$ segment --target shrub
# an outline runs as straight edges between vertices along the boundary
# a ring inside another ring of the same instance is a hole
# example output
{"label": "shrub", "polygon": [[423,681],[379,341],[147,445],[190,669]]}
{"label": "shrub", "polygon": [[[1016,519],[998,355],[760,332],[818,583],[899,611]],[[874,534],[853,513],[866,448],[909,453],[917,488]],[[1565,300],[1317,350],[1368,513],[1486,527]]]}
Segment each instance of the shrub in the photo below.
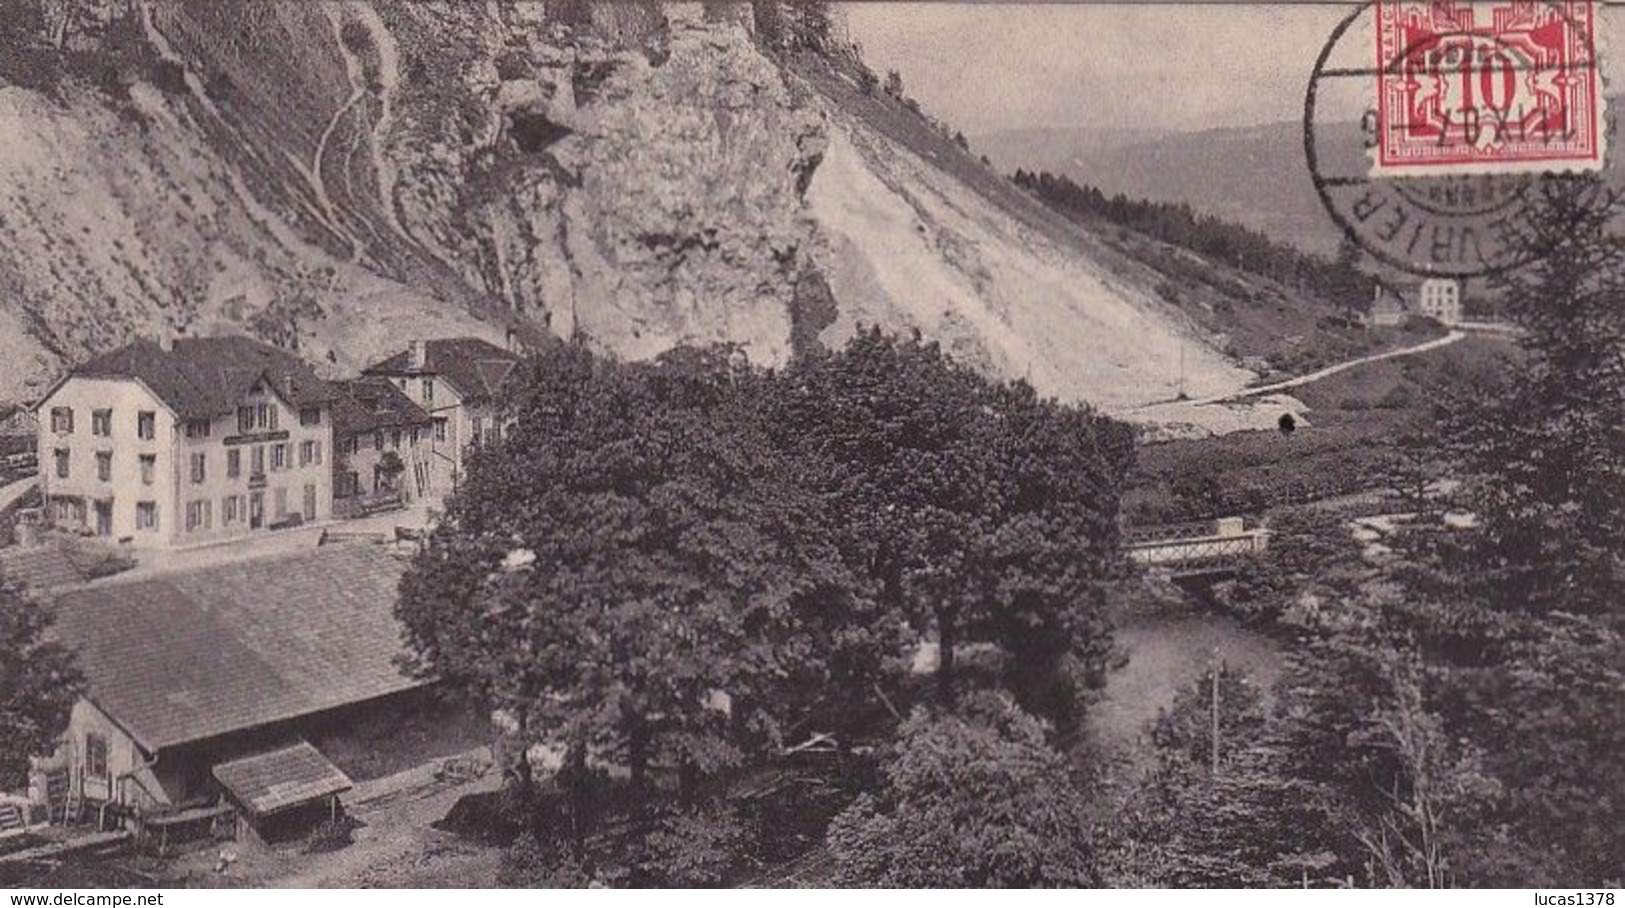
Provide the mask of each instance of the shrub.
{"label": "shrub", "polygon": [[752,838],[746,825],[731,806],[714,805],[705,807],[672,812],[663,817],[648,838],[642,869],[656,885],[673,887],[714,887],[723,884],[729,871],[739,864]]}
{"label": "shrub", "polygon": [[1377,401],[1376,406],[1383,409],[1406,409],[1413,405],[1415,398],[1415,392],[1411,385],[1399,384],[1386,393]]}
{"label": "shrub", "polygon": [[1085,811],[1065,758],[1048,745],[1044,723],[1018,710],[1009,700],[990,693],[966,699],[963,715],[937,716],[918,710],[902,727],[894,758],[886,768],[886,784],[879,794],[862,796],[830,824],[828,840],[842,884],[899,887],[993,887],[1090,886],[1095,880],[1093,859],[1084,829]]}
{"label": "shrub", "polygon": [[496,881],[504,888],[589,888],[601,882],[589,866],[564,849],[552,843],[542,843],[530,835],[518,840],[503,853]]}
{"label": "shrub", "polygon": [[306,841],[305,853],[321,853],[340,850],[353,842],[353,831],[362,824],[348,815],[341,815],[321,823],[312,830]]}

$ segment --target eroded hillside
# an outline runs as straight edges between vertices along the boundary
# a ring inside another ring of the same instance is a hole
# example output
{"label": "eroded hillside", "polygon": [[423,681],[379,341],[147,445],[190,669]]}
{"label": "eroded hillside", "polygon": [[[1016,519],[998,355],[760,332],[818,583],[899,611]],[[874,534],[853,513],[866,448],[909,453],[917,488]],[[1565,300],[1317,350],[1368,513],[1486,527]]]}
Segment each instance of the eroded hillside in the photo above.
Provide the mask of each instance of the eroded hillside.
{"label": "eroded hillside", "polygon": [[909,140],[911,111],[859,91],[839,68],[820,70],[762,49],[749,5],[160,2],[78,0],[61,30],[35,8],[0,35],[0,212],[0,396],[26,396],[65,362],[141,333],[245,328],[349,368],[414,334],[539,332],[582,337],[625,356],[647,357],[684,342],[736,341],[758,362],[781,363],[801,344],[839,342],[861,322],[921,331],[994,375],[1027,377],[1043,391],[1118,408],[1174,396],[1181,348],[1188,393],[1216,395],[1248,379],[1154,296],[1152,279],[1106,266],[1086,240],[1035,220],[1020,198],[956,147]]}

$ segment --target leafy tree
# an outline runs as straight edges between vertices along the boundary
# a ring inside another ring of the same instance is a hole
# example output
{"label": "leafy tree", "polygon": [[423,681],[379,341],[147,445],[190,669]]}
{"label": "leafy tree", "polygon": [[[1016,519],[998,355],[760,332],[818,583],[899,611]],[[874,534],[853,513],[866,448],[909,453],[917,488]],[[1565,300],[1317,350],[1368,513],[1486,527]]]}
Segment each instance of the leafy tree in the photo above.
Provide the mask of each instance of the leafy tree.
{"label": "leafy tree", "polygon": [[[683,788],[769,744],[834,676],[848,686],[878,669],[889,626],[869,619],[862,590],[821,528],[817,504],[803,499],[785,463],[754,429],[755,375],[725,351],[679,352],[654,364],[624,365],[595,359],[579,346],[559,346],[534,358],[512,404],[516,425],[500,444],[483,449],[404,583],[398,610],[421,667],[509,715],[517,728],[517,754],[544,737],[567,746],[579,770],[591,753],[629,766],[635,791],[650,791],[649,767],[656,762],[677,767]],[[513,781],[526,785],[529,768],[520,758]]]}
{"label": "leafy tree", "polygon": [[1348,314],[1352,313],[1369,299],[1373,283],[1360,272],[1359,267],[1362,256],[1362,248],[1352,237],[1345,235],[1340,241],[1336,256],[1327,275],[1328,296]]}
{"label": "leafy tree", "polygon": [[968,581],[979,599],[967,625],[972,638],[998,644],[1009,656],[1005,682],[1022,706],[1067,731],[1077,715],[1078,683],[1103,671],[1109,645],[1109,627],[1105,616],[1107,590],[1126,573],[1120,550],[1118,493],[1133,462],[1133,438],[1128,428],[1085,409],[1040,398],[1029,384],[1017,382],[991,388],[981,413],[986,426],[988,510]]}
{"label": "leafy tree", "polygon": [[862,332],[841,351],[805,356],[774,383],[770,420],[774,437],[797,458],[803,483],[840,513],[850,561],[872,580],[888,613],[909,618],[917,631],[935,630],[939,646],[938,693],[946,704],[954,700],[958,646],[966,642],[997,642],[1026,669],[1057,669],[1071,656],[1100,655],[1104,635],[1099,584],[1112,576],[1117,566],[1117,490],[1133,452],[1128,429],[1086,410],[1041,399],[1025,384],[997,386],[946,358],[935,344],[889,338],[876,329]]}
{"label": "leafy tree", "polygon": [[828,840],[842,884],[897,887],[998,887],[1089,886],[1096,880],[1091,849],[1085,835],[1085,807],[1064,757],[1048,746],[1044,724],[1020,711],[1011,701],[986,692],[967,697],[963,714],[935,715],[919,710],[901,727],[895,755],[885,768],[886,785],[878,795],[864,795],[830,825]]}
{"label": "leafy tree", "polygon": [[875,330],[862,332],[838,353],[814,353],[798,361],[774,384],[770,420],[777,443],[794,452],[804,484],[840,511],[850,558],[874,580],[881,603],[898,621],[907,616],[920,631],[934,626],[942,649],[938,687],[945,698],[952,698],[955,649],[963,629],[962,614],[980,599],[964,582],[987,493],[984,465],[977,461],[988,453],[978,434],[980,377],[946,359],[937,347],[918,340],[899,342]]}
{"label": "leafy tree", "polygon": [[30,758],[53,754],[68,723],[70,711],[84,684],[71,652],[48,637],[52,617],[49,608],[26,597],[21,587],[0,574],[0,650],[7,654],[0,662],[0,728],[7,730],[0,738],[0,791],[16,790],[26,784]]}
{"label": "leafy tree", "polygon": [[385,482],[386,487],[394,488],[397,480],[406,468],[405,463],[396,451],[391,450],[384,453],[379,462],[378,469]]}
{"label": "leafy tree", "polygon": [[750,843],[751,832],[736,810],[725,804],[718,803],[673,811],[664,816],[648,839],[645,853],[641,862],[643,872],[652,884],[669,887],[714,887],[724,884],[728,873],[739,864]]}

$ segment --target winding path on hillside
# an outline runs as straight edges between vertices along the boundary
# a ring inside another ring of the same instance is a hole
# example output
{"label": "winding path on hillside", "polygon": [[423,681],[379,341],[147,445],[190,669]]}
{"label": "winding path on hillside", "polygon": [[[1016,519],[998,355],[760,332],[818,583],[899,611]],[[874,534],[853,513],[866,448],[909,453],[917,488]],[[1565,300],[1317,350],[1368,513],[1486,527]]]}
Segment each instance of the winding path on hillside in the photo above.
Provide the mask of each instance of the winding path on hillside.
{"label": "winding path on hillside", "polygon": [[1246,388],[1234,393],[1197,401],[1197,403],[1218,403],[1248,397],[1274,393],[1318,381],[1350,369],[1379,361],[1424,353],[1439,349],[1462,340],[1467,335],[1464,331],[1452,329],[1444,336],[1411,346],[1360,357],[1340,363],[1294,378],[1265,385]]}
{"label": "winding path on hillside", "polygon": [[1458,342],[1467,336],[1463,330],[1451,329],[1446,335],[1407,347],[1366,355],[1342,362],[1296,377],[1263,385],[1247,387],[1236,391],[1210,397],[1174,402],[1164,401],[1133,408],[1130,412],[1140,412],[1175,403],[1184,407],[1203,406],[1233,402],[1247,398],[1273,394],[1315,382],[1354,368],[1385,360],[1427,353]]}

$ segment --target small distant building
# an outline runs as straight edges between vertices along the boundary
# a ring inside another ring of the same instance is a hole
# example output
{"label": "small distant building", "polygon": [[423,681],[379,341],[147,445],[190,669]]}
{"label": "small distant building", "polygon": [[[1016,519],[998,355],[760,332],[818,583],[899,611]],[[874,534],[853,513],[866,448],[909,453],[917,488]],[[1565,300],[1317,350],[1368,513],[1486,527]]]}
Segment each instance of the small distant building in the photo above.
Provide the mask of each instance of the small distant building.
{"label": "small distant building", "polygon": [[335,383],[339,392],[334,407],[334,511],[338,517],[357,517],[436,496],[450,484],[450,462],[437,457],[433,449],[434,422],[428,413],[387,377],[373,376]]}
{"label": "small distant building", "polygon": [[478,338],[467,337],[412,341],[406,350],[364,369],[364,375],[386,377],[432,417],[430,455],[449,466],[453,483],[462,473],[466,452],[471,446],[500,440],[506,416],[502,411],[502,394],[521,360],[519,354]]}
{"label": "small distant building", "polygon": [[40,478],[46,520],[57,527],[144,547],[172,547],[227,540],[332,517],[332,388],[296,356],[245,336],[137,342],[93,358],[69,371],[36,405]]}
{"label": "small distant building", "polygon": [[1403,323],[1407,314],[1403,296],[1395,290],[1381,283],[1376,283],[1372,303],[1367,319],[1371,326],[1394,327]]}
{"label": "small distant building", "polygon": [[1456,325],[1462,321],[1463,311],[1460,282],[1454,279],[1442,278],[1429,278],[1422,281],[1416,290],[1417,309],[1421,314],[1445,325]]}
{"label": "small distant building", "polygon": [[0,403],[0,483],[4,482],[8,471],[25,471],[33,469],[37,463],[36,450],[39,434],[39,423],[30,407]]}
{"label": "small distant building", "polygon": [[36,439],[38,432],[38,421],[29,407],[9,404],[0,404],[0,444],[13,440],[24,440],[31,446]]}
{"label": "small distant building", "polygon": [[335,798],[351,786],[347,775],[306,740],[325,729],[350,726],[386,712],[427,683],[403,673],[396,662],[405,650],[393,611],[404,564],[380,547],[354,545],[323,548],[66,591],[57,597],[56,635],[77,652],[87,684],[56,756],[35,762],[29,795],[48,816],[98,816],[151,832],[178,822],[217,821],[223,808],[231,810],[259,835],[285,824],[326,818],[339,808]]}

